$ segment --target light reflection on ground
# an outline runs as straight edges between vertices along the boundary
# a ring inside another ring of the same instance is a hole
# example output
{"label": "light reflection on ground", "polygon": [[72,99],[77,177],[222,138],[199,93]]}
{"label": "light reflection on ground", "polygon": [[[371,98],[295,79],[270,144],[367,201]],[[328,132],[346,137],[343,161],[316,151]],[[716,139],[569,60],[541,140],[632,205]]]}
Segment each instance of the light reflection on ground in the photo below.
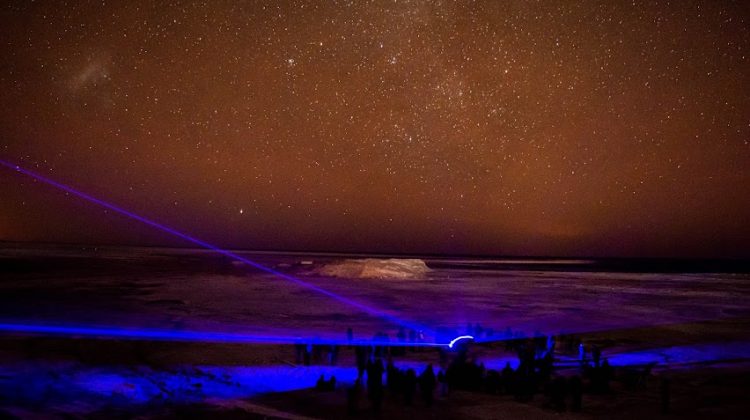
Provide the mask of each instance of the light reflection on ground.
{"label": "light reflection on ground", "polygon": [[[210,399],[231,399],[246,398],[268,393],[290,391],[313,387],[321,374],[327,379],[334,374],[339,384],[351,384],[356,377],[356,368],[348,366],[312,366],[308,367],[287,365],[263,366],[196,366],[167,369],[158,369],[142,366],[91,366],[78,363],[24,362],[0,366],[0,395],[11,404],[3,404],[6,408],[14,406],[29,407],[42,402],[48,408],[70,410],[66,403],[75,400],[79,406],[91,409],[103,404],[130,406],[146,404],[201,402]],[[676,369],[696,364],[750,359],[750,342],[732,342],[728,343],[709,343],[649,349],[604,355],[614,367],[655,364],[663,368]],[[485,357],[480,360],[489,369],[502,369],[507,361],[515,368],[518,363],[511,354],[503,354],[498,357]],[[420,361],[403,361],[396,364],[403,369],[413,368],[419,372],[426,364]],[[577,363],[574,359],[562,357],[559,364],[561,368],[574,368]]]}

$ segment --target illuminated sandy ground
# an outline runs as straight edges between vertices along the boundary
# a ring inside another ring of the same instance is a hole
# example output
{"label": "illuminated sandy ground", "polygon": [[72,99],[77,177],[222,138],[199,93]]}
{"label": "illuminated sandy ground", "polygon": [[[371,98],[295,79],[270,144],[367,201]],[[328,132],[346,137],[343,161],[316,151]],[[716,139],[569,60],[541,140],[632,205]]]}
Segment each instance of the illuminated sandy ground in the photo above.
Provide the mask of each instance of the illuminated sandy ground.
{"label": "illuminated sandy ground", "polygon": [[[746,362],[750,357],[750,277],[746,274],[674,274],[465,269],[436,269],[422,279],[397,280],[322,278],[311,274],[314,267],[335,258],[330,256],[297,256],[251,255],[255,259],[334,292],[431,329],[448,328],[461,332],[467,322],[479,323],[501,335],[509,326],[514,332],[577,333],[588,343],[598,343],[615,367],[658,363],[658,370],[701,371],[708,367],[726,367],[747,372]],[[344,340],[347,327],[354,329],[356,338],[369,338],[375,331],[386,331],[393,340],[398,326],[295,285],[203,253],[160,250],[107,250],[94,252],[46,251],[33,255],[29,251],[7,250],[0,252],[3,275],[0,284],[0,323],[78,327],[105,326],[132,330],[195,331]],[[0,344],[0,410],[14,415],[108,412],[112,410],[162,409],[173,404],[243,405],[245,411],[258,414],[269,407],[247,406],[247,398],[282,392],[294,401],[294,392],[312,386],[320,374],[334,374],[342,384],[355,377],[350,351],[343,351],[340,367],[314,366],[309,368],[293,366],[294,356],[291,346],[79,340],[62,337],[45,338],[4,332]],[[491,346],[480,353],[488,368],[498,368],[515,357]],[[429,350],[399,363],[419,367],[436,357]],[[560,354],[559,368],[574,367],[573,355]],[[291,400],[284,400],[275,407],[281,411]],[[313,266],[298,263],[313,260]]]}

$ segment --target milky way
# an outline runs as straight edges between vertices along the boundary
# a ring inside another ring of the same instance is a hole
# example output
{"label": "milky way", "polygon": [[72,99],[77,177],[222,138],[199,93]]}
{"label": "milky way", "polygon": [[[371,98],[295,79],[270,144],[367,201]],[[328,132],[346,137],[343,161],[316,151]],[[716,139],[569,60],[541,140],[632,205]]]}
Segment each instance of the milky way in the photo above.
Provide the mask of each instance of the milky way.
{"label": "milky way", "polygon": [[[23,2],[2,6],[0,17],[0,156],[221,245],[243,248],[505,255],[750,256],[750,66],[750,9],[743,1],[639,2],[548,1],[530,2],[353,1],[349,2],[133,2]],[[0,174],[0,240],[181,245],[170,239],[6,171]]]}

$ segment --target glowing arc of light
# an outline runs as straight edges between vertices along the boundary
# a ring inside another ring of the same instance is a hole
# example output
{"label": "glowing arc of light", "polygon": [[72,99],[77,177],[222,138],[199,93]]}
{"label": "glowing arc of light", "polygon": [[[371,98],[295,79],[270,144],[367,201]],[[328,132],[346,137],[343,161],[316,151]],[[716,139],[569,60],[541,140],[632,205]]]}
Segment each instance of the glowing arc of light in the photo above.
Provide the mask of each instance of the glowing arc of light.
{"label": "glowing arc of light", "polygon": [[449,342],[448,347],[452,349],[456,342],[466,339],[469,339],[473,340],[474,338],[473,336],[469,335],[463,335],[455,338]]}

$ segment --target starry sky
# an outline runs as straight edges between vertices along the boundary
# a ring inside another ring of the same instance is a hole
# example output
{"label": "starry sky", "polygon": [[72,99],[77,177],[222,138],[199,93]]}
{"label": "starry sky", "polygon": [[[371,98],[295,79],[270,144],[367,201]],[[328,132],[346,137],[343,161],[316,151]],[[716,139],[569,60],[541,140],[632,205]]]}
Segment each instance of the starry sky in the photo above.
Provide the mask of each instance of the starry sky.
{"label": "starry sky", "polygon": [[[0,157],[217,244],[237,248],[491,255],[587,256],[750,257],[750,7],[745,1],[249,1],[160,2],[136,1],[10,1],[0,6]],[[0,167],[0,240],[184,246],[184,243]]]}

